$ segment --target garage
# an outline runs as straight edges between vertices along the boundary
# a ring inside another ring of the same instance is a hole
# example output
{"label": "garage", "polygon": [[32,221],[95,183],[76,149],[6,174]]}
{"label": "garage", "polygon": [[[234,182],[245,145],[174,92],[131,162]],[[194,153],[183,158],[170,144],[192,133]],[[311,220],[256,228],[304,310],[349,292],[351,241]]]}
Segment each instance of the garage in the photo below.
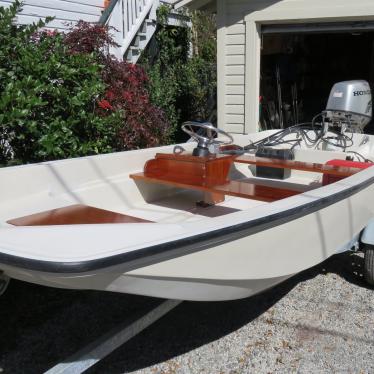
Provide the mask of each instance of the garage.
{"label": "garage", "polygon": [[[179,0],[178,6],[187,5],[193,9],[206,9],[216,13],[217,25],[217,101],[218,127],[230,133],[246,134],[269,128],[286,127],[296,122],[310,121],[312,116],[324,109],[333,84],[339,81],[355,79],[362,79],[372,83],[374,78],[372,69],[373,63],[374,0],[218,0]],[[372,127],[367,126],[365,132]]]}
{"label": "garage", "polygon": [[[316,23],[273,25],[263,25],[261,30],[260,119],[260,128],[264,130],[274,128],[285,128],[301,122],[309,122],[316,115],[325,109],[328,96],[332,87],[336,82],[359,79],[368,81],[371,85],[374,80],[374,22],[337,22],[333,23]],[[370,124],[365,130],[370,130]]]}

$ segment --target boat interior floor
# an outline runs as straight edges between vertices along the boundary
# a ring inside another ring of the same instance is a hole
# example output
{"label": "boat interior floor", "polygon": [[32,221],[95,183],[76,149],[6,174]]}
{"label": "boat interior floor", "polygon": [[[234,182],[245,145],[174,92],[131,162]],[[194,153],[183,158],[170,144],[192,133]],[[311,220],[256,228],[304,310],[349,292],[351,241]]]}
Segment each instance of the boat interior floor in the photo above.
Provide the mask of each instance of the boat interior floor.
{"label": "boat interior floor", "polygon": [[[177,191],[176,193],[150,202],[140,200],[135,202],[130,206],[127,204],[118,204],[114,206],[109,205],[102,209],[104,203],[97,201],[85,201],[85,204],[74,204],[72,201],[61,204],[61,200],[50,200],[47,209],[41,210],[40,205],[37,209],[35,204],[30,204],[27,209],[22,208],[14,209],[14,213],[11,217],[7,217],[6,222],[3,226],[21,226],[75,224],[124,223],[144,223],[148,222],[171,223],[193,222],[210,217],[212,218],[255,207],[267,203],[260,201],[252,200],[236,197],[227,197],[224,202],[206,207],[199,206],[196,202],[202,199],[200,191]],[[93,212],[97,218],[92,218]]]}
{"label": "boat interior floor", "polygon": [[[39,193],[19,198],[5,203],[0,215],[0,227],[40,225],[123,223],[175,223],[192,222],[225,215],[242,210],[247,210],[320,187],[324,173],[337,174],[343,177],[348,176],[358,170],[298,161],[279,161],[249,157],[244,157],[233,159],[228,156],[222,156],[203,158],[194,158],[189,155],[157,154],[155,158],[147,161],[142,172],[124,173],[114,179],[91,182],[76,189],[57,193],[49,188]],[[255,168],[258,163],[267,166],[292,169],[289,177],[283,180],[255,177]]]}
{"label": "boat interior floor", "polygon": [[[197,203],[202,200],[204,193],[201,191],[185,189],[171,188],[146,183],[145,185],[140,184],[134,187],[141,193],[137,198],[124,200],[107,198],[113,193],[113,186],[103,184],[97,187],[98,191],[93,190],[87,191],[74,191],[70,194],[63,194],[55,196],[47,191],[31,196],[18,199],[11,202],[11,209],[5,209],[2,215],[0,211],[0,227],[41,225],[112,223],[132,223],[147,222],[172,223],[195,222],[203,219],[223,216],[241,210],[252,209],[270,202],[255,200],[233,196],[225,196],[224,201],[208,206],[203,206]],[[296,191],[303,192],[314,188],[320,185],[316,180],[297,177],[291,177],[284,181],[280,181],[254,177],[245,178],[236,168],[233,172],[234,178],[241,177],[242,182],[254,183],[270,187],[277,186]],[[114,188],[124,191],[129,190],[126,184],[119,183]],[[94,213],[96,218],[91,217]],[[146,195],[151,198],[143,197]],[[147,190],[146,194],[143,189]]]}

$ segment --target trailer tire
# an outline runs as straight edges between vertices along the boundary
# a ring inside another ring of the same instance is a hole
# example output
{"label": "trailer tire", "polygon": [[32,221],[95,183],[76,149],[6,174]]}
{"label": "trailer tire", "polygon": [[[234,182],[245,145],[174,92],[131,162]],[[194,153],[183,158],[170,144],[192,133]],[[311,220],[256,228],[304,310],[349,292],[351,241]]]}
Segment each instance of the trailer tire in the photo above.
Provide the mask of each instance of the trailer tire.
{"label": "trailer tire", "polygon": [[364,248],[364,276],[366,281],[372,286],[374,286],[374,246],[372,245],[368,245],[366,244]]}

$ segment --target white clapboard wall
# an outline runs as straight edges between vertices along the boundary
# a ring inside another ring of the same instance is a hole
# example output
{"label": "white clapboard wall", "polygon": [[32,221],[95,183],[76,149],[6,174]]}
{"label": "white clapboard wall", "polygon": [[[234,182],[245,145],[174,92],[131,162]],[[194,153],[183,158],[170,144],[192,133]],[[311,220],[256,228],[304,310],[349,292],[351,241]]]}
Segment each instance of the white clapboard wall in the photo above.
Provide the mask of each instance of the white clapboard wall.
{"label": "white clapboard wall", "polygon": [[[54,20],[48,24],[48,28],[63,31],[74,25],[77,21],[82,20],[89,22],[98,22],[103,11],[104,7],[104,0],[24,0],[22,10],[17,17],[17,23],[22,24],[29,24],[35,22],[48,16],[54,17]],[[14,1],[11,0],[0,0],[0,6],[7,7]]]}

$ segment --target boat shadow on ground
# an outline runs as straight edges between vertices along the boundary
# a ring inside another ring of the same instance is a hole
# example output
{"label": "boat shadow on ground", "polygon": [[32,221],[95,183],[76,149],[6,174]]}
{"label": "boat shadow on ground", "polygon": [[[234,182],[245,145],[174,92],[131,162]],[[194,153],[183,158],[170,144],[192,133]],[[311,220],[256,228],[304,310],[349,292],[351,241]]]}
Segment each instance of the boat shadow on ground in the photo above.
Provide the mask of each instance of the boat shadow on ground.
{"label": "boat shadow on ground", "polygon": [[[154,298],[98,292],[62,290],[35,286],[21,282],[12,281],[8,291],[0,300],[0,365],[3,373],[40,373],[57,364],[119,324],[131,323],[157,305],[162,301]],[[275,304],[300,283],[324,273],[334,273],[348,281],[362,287],[367,287],[362,277],[363,259],[359,255],[342,254],[333,257],[315,267],[301,273],[265,292],[247,299],[225,302],[184,302],[159,321],[121,347],[91,369],[87,373],[122,373],[137,370],[163,362],[219,339],[235,331],[259,317]]]}
{"label": "boat shadow on ground", "polygon": [[259,317],[286,295],[300,283],[313,278],[321,274],[334,273],[351,283],[363,287],[368,287],[362,276],[363,258],[356,254],[344,253],[330,258],[323,263],[296,275],[288,280],[260,294],[246,299],[224,302],[184,302],[157,323],[146,330],[91,369],[87,373],[124,373],[142,369],[168,360],[219,339],[235,331]]}

